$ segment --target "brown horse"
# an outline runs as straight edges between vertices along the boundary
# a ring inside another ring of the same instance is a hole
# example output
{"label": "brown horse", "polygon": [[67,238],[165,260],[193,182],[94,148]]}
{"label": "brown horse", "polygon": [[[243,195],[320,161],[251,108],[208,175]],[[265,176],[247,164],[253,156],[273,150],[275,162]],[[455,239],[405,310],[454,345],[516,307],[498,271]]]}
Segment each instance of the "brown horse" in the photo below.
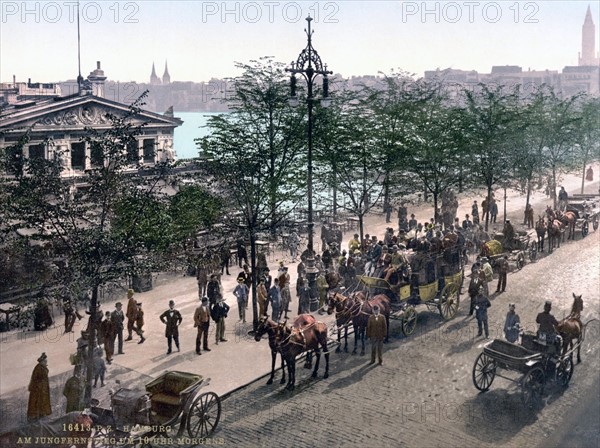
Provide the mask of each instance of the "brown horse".
{"label": "brown horse", "polygon": [[557,219],[552,220],[554,221],[549,221],[547,227],[548,236],[548,240],[549,253],[552,253],[553,249],[555,245],[560,248],[561,237],[565,238],[564,237],[563,229],[563,225],[561,221]]}
{"label": "brown horse", "polygon": [[[260,320],[255,335],[255,341],[259,342],[264,334],[268,335],[269,346],[271,350],[272,362],[271,375],[266,384],[272,384],[274,379],[277,354],[280,353],[276,341],[276,337],[279,325],[282,325],[273,321],[266,316],[263,316]],[[281,368],[283,375],[280,384],[284,384],[286,382],[285,367],[285,360],[282,354],[281,357]]]}
{"label": "brown horse", "polygon": [[353,324],[362,343],[361,357],[365,352],[366,329],[369,317],[373,314],[373,308],[376,304],[379,307],[381,314],[386,317],[387,331],[384,341],[386,344],[389,340],[390,317],[391,309],[390,300],[386,295],[378,294],[367,300],[364,292],[358,291],[351,296],[353,301],[351,306]]}
{"label": "brown horse", "polygon": [[577,340],[577,362],[580,363],[581,361],[580,353],[582,332],[583,332],[583,325],[580,319],[580,315],[583,308],[583,301],[581,295],[577,296],[573,293],[574,301],[570,315],[558,323],[557,329],[563,340],[563,348],[562,353],[564,357],[568,350],[572,350],[574,345],[574,340]]}
{"label": "brown horse", "polygon": [[557,217],[569,231],[567,239],[575,239],[575,228],[577,217],[575,213],[571,211],[565,211],[567,212],[557,214]]}
{"label": "brown horse", "polygon": [[[336,324],[337,328],[337,336],[338,346],[336,349],[336,353],[341,352],[341,338],[342,330],[344,330],[344,352],[348,353],[348,328],[352,321],[352,313],[350,308],[351,302],[348,297],[343,295],[339,292],[331,291],[328,297],[328,301],[327,314],[330,315],[335,311]],[[355,341],[355,347],[353,354],[356,352],[357,340],[357,329],[354,327]]]}
{"label": "brown horse", "polygon": [[327,328],[326,324],[316,321],[312,315],[308,314],[303,314],[296,317],[291,327],[285,324],[278,327],[276,338],[276,342],[283,357],[287,363],[288,371],[288,382],[286,389],[292,391],[295,387],[296,357],[306,351],[308,352],[305,367],[310,368],[312,357],[311,350],[315,350],[316,360],[312,376],[316,379],[320,361],[320,350],[322,349],[325,356],[326,367],[323,378],[328,378],[329,374],[329,354],[327,346]]}
{"label": "brown horse", "polygon": [[543,216],[539,216],[538,220],[535,226],[535,230],[537,235],[537,247],[538,251],[543,252],[544,250],[544,243],[547,226],[545,220]]}

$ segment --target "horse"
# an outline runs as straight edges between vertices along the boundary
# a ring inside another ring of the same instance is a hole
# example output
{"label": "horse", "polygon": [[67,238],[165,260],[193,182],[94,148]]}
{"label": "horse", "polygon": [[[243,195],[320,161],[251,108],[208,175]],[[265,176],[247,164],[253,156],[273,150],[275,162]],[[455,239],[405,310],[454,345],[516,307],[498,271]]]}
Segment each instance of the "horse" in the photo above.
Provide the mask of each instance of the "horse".
{"label": "horse", "polygon": [[556,212],[548,205],[546,208],[545,212],[549,221],[550,222],[556,219]]}
{"label": "horse", "polygon": [[575,229],[577,218],[576,214],[571,211],[566,211],[566,212],[558,214],[557,217],[563,224],[563,225],[569,229],[568,239],[575,239]]}
{"label": "horse", "polygon": [[543,252],[544,250],[544,243],[547,226],[543,216],[539,216],[538,220],[535,226],[535,230],[537,235],[537,247],[538,251]]}
{"label": "horse", "polygon": [[574,340],[577,339],[577,363],[581,362],[580,352],[583,327],[580,317],[583,306],[582,295],[576,296],[573,292],[574,301],[570,315],[558,323],[557,329],[563,340],[562,355],[564,356],[568,350],[573,350]]}
{"label": "horse", "polygon": [[[342,329],[344,329],[344,352],[348,353],[348,343],[347,339],[348,335],[348,327],[352,320],[351,310],[347,307],[351,302],[347,297],[339,293],[340,292],[331,291],[328,297],[328,301],[327,314],[330,315],[335,311],[336,325],[338,330],[337,335],[338,346],[336,349],[336,353],[341,352],[341,337]],[[357,340],[356,328],[354,329],[355,335],[355,347],[353,354],[356,352]]]}
{"label": "horse", "polygon": [[560,248],[561,236],[564,237],[563,231],[563,225],[561,221],[557,219],[552,220],[554,221],[549,221],[547,227],[548,236],[549,244],[548,243],[549,249],[549,253],[551,253],[556,243],[558,248]]}
{"label": "horse", "polygon": [[[308,314],[303,314],[296,317],[292,326],[282,325],[277,328],[276,342],[283,357],[287,363],[288,371],[288,381],[286,389],[290,391],[294,390],[295,384],[296,357],[306,351],[314,350],[316,355],[316,360],[313,372],[311,377],[316,378],[320,362],[320,349],[324,352],[326,364],[325,371],[323,378],[326,379],[329,375],[329,354],[327,346],[327,328],[326,324],[316,321],[312,315]],[[310,369],[312,356],[307,356],[305,367]]]}
{"label": "horse", "polygon": [[391,309],[390,300],[385,294],[378,294],[367,300],[365,292],[359,291],[351,295],[352,304],[350,308],[352,312],[352,319],[355,330],[355,334],[361,339],[362,344],[361,357],[365,352],[365,347],[366,331],[368,320],[373,311],[375,305],[379,306],[381,314],[386,317],[387,331],[384,341],[386,344],[389,340],[390,317]]}
{"label": "horse", "polygon": [[260,320],[255,335],[255,341],[259,342],[264,334],[268,335],[269,346],[271,350],[272,362],[271,375],[267,383],[268,385],[272,384],[274,379],[277,354],[280,353],[281,357],[281,362],[282,378],[279,384],[284,384],[286,380],[285,368],[286,364],[283,356],[279,351],[276,342],[276,337],[279,324],[273,321],[266,316],[262,316]]}

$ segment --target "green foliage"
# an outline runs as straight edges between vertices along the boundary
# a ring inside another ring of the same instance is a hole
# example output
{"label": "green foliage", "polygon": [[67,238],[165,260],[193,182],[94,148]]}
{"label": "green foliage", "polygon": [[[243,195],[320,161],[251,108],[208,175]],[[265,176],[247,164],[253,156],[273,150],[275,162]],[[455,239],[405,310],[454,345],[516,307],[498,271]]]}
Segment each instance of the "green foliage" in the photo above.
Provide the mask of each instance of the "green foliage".
{"label": "green foliage", "polygon": [[222,200],[201,187],[195,185],[182,187],[179,191],[171,200],[168,213],[172,224],[176,239],[180,240],[194,236],[197,231],[202,228],[207,228],[215,224],[221,214],[224,204]]}

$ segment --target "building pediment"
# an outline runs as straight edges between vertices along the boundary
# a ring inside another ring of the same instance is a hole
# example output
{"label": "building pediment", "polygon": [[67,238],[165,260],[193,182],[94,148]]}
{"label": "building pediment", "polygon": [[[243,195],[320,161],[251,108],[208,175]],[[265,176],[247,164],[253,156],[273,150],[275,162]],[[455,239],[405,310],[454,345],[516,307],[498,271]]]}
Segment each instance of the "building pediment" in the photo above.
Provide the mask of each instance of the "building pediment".
{"label": "building pediment", "polygon": [[[107,128],[111,126],[109,115],[120,117],[124,116],[130,110],[128,105],[90,95],[52,99],[18,105],[2,111],[0,118],[0,130],[8,133],[21,132],[26,129],[30,129],[34,132],[44,132],[78,130],[82,130],[87,127],[100,128]],[[147,128],[175,128],[183,122],[177,118],[166,116],[142,110],[131,118],[131,124],[138,125],[145,123]]]}

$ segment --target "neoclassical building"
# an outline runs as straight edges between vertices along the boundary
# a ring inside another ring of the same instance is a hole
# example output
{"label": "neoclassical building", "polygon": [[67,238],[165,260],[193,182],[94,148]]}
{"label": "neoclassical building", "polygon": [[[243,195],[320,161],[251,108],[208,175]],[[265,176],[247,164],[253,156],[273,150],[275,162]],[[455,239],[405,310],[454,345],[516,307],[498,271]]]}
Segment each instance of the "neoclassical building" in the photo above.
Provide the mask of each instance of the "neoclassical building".
{"label": "neoclassical building", "polygon": [[[50,84],[15,83],[2,85],[3,103],[0,107],[0,150],[13,145],[28,131],[31,138],[18,157],[32,158],[37,157],[52,158],[58,153],[62,154],[63,176],[68,177],[82,175],[83,171],[103,162],[92,154],[89,147],[83,138],[88,127],[100,130],[110,128],[110,123],[106,116],[109,113],[115,115],[124,115],[129,109],[128,105],[104,98],[104,83],[106,79],[98,61],[96,70],[91,72],[81,92],[68,96],[60,96],[60,90],[49,88]],[[172,112],[161,114],[143,110],[134,119],[134,124],[146,123],[137,139],[137,147],[133,146],[127,150],[142,163],[150,165],[166,159],[172,159],[176,157],[173,145],[174,129],[183,123],[180,119],[173,117]]]}

